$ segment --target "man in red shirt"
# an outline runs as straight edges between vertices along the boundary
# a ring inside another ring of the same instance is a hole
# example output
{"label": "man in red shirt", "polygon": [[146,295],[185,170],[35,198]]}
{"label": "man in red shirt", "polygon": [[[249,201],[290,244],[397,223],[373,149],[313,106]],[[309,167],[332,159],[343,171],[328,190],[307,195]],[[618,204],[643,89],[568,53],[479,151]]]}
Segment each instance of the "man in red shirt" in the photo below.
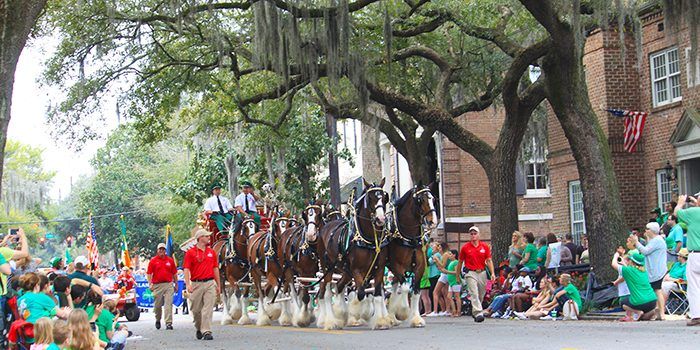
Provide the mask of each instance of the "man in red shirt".
{"label": "man in red shirt", "polygon": [[183,265],[185,281],[191,305],[191,309],[195,325],[197,339],[212,340],[211,325],[215,300],[220,293],[221,287],[217,257],[214,251],[208,247],[210,239],[211,232],[204,229],[200,229],[195,233],[196,245],[186,252]]}
{"label": "man in red shirt", "polygon": [[[490,247],[486,244],[480,241],[479,234],[479,228],[473,225],[469,230],[471,241],[462,245],[459,255],[459,261],[457,265],[457,271],[461,272],[464,265],[467,271],[466,279],[468,291],[471,297],[472,312],[475,322],[483,322],[484,318],[482,305],[482,301],[485,295],[485,289],[487,276],[486,273],[486,266],[489,269],[491,281],[495,281],[495,276]],[[461,283],[461,277],[459,272],[457,278],[458,283]]]}
{"label": "man in red shirt", "polygon": [[155,325],[156,329],[161,329],[161,319],[163,304],[165,307],[165,316],[166,330],[172,330],[172,316],[173,296],[177,289],[177,268],[173,258],[166,255],[166,245],[163,243],[158,243],[156,256],[151,259],[148,265],[147,274],[147,279],[151,290],[154,296],[154,311],[156,320]]}

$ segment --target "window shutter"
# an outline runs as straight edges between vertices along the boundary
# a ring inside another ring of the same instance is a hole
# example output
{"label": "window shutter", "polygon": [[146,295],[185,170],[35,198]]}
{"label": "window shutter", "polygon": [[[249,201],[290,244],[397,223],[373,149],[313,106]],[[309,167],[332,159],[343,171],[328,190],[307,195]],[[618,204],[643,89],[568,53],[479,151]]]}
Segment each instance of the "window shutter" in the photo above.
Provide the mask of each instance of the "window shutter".
{"label": "window shutter", "polygon": [[516,195],[521,196],[526,194],[526,180],[525,173],[523,168],[523,164],[519,161],[516,165],[515,173],[516,189]]}

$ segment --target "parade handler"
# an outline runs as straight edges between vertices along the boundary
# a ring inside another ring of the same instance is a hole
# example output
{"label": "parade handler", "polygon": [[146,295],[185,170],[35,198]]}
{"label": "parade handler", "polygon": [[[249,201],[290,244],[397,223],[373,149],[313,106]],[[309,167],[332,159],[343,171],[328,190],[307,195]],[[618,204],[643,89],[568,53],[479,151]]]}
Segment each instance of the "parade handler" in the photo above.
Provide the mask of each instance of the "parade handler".
{"label": "parade handler", "polygon": [[156,256],[151,259],[148,265],[147,276],[150,288],[154,295],[154,311],[156,320],[155,325],[156,329],[161,329],[161,318],[163,306],[165,306],[165,313],[164,318],[166,325],[166,330],[172,330],[172,315],[173,297],[177,290],[178,277],[177,276],[177,268],[173,258],[166,255],[166,245],[163,243],[158,243]]}
{"label": "parade handler", "polygon": [[190,304],[196,330],[196,339],[212,340],[211,326],[215,301],[221,290],[221,286],[218,265],[216,255],[212,249],[208,247],[211,233],[204,229],[200,229],[195,233],[196,245],[186,252],[183,265],[186,288],[189,294]]}
{"label": "parade handler", "polygon": [[205,202],[204,209],[205,213],[210,215],[210,219],[215,221],[216,224],[219,231],[227,231],[232,221],[234,209],[227,197],[221,196],[221,187],[217,185],[212,187],[212,196]]}
{"label": "parade handler", "polygon": [[459,255],[459,260],[456,271],[457,282],[461,284],[461,273],[463,265],[468,270],[466,280],[468,291],[471,296],[472,314],[474,317],[475,322],[484,322],[484,317],[483,312],[482,303],[486,290],[486,267],[488,267],[490,274],[490,280],[495,281],[496,277],[493,264],[490,247],[479,240],[479,228],[473,225],[469,230],[471,241],[462,245]]}
{"label": "parade handler", "polygon": [[237,231],[237,226],[241,224],[245,216],[248,215],[252,216],[257,227],[259,228],[261,223],[261,219],[256,209],[257,201],[260,198],[254,193],[254,189],[251,183],[247,181],[242,181],[242,192],[235,198],[234,205],[236,213],[236,218],[234,228],[234,232]]}

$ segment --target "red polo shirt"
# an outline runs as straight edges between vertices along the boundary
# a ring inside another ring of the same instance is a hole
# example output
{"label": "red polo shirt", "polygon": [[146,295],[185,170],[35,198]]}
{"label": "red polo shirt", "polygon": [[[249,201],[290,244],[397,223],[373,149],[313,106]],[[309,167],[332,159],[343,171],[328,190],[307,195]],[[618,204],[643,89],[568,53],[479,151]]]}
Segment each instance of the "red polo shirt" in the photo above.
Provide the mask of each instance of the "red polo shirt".
{"label": "red polo shirt", "polygon": [[215,252],[207,246],[204,251],[195,246],[186,252],[183,264],[183,268],[190,270],[190,278],[192,281],[199,280],[214,279],[214,269],[218,268],[218,264]]}
{"label": "red polo shirt", "polygon": [[491,257],[490,247],[486,244],[480,241],[475,247],[473,243],[469,242],[463,245],[460,251],[459,256],[459,260],[463,261],[463,265],[469,270],[485,270],[485,261]]}
{"label": "red polo shirt", "polygon": [[148,265],[147,274],[152,275],[151,281],[153,284],[173,282],[173,275],[177,273],[177,269],[174,260],[170,257],[166,256],[160,257],[155,255],[150,261]]}

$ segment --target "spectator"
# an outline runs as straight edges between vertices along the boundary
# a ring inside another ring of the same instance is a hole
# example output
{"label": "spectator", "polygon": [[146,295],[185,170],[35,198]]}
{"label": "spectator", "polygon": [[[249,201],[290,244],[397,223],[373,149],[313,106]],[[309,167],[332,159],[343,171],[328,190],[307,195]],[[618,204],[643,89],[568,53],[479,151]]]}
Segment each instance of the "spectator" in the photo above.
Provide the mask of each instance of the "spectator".
{"label": "spectator", "polygon": [[579,264],[581,251],[580,250],[580,246],[573,242],[573,235],[570,233],[566,233],[565,236],[563,245],[567,247],[572,255],[572,259],[571,263],[574,264]]}
{"label": "spectator", "polygon": [[76,308],[71,311],[68,320],[68,325],[70,329],[70,335],[68,348],[72,350],[99,350],[101,349],[99,341],[91,329],[86,311],[80,308]]}
{"label": "spectator", "polygon": [[624,253],[624,249],[618,248],[618,250],[614,255],[611,264],[614,269],[623,276],[629,288],[630,296],[628,300],[623,300],[622,305],[626,312],[626,316],[619,321],[626,322],[637,321],[641,319],[647,319],[651,317],[657,308],[657,297],[650,284],[648,275],[645,271],[645,256],[639,253],[635,253],[626,257],[624,261],[626,266],[622,265],[618,262],[622,253]]}
{"label": "spectator", "polygon": [[446,301],[448,309],[452,317],[459,317],[461,314],[461,284],[457,282],[457,275],[462,271],[457,271],[458,262],[455,258],[458,254],[456,250],[452,250],[447,253],[451,261],[445,269],[440,270],[447,275],[448,285],[448,291]]}
{"label": "spectator", "polygon": [[[94,277],[90,275],[89,265],[89,261],[86,257],[81,255],[76,258],[74,262],[75,272],[67,276],[71,279],[73,284],[77,284],[75,280],[81,280],[87,282],[86,287],[98,291],[100,295],[104,294],[99,286],[99,282]],[[80,304],[79,307],[83,307]],[[92,287],[96,287],[96,289]]]}
{"label": "spectator", "polygon": [[545,265],[547,269],[556,269],[560,266],[561,258],[561,244],[554,233],[549,233],[547,236],[547,242],[548,246],[547,251],[547,256]]}
{"label": "spectator", "polygon": [[581,240],[581,245],[579,249],[579,264],[589,264],[590,262],[588,248],[588,239],[587,235],[584,235]]}
{"label": "spectator", "polygon": [[[440,276],[434,289],[433,296],[433,312],[425,316],[436,316],[447,315],[447,301],[446,301],[448,290],[448,283],[449,283],[447,274],[441,272]],[[440,249],[437,255],[432,255],[439,272],[442,271],[450,263],[448,246],[446,242],[442,242],[440,245]],[[443,310],[438,314],[438,306]]]}
{"label": "spectator", "polygon": [[82,305],[85,306],[87,303],[86,297],[88,289],[85,287],[81,285],[71,285],[70,289],[71,289],[70,295],[72,300],[75,307],[81,307],[78,305]]}
{"label": "spectator", "polygon": [[98,339],[106,344],[105,350],[120,350],[124,348],[126,344],[126,340],[128,336],[128,331],[125,325],[118,325],[116,316],[119,313],[116,300],[105,300],[99,308],[95,308],[92,316],[90,316],[90,311],[86,310],[90,321],[95,323],[98,333]]}
{"label": "spectator", "polygon": [[493,298],[488,308],[484,310],[484,316],[486,317],[499,318],[504,315],[507,310],[504,310],[509,300],[513,293],[517,292],[517,286],[514,287],[514,283],[518,276],[514,271],[510,271],[505,279],[501,290],[501,294],[498,295]]}
{"label": "spectator", "polygon": [[537,249],[533,243],[535,239],[532,232],[526,232],[523,236],[526,242],[526,245],[524,249],[523,257],[521,261],[521,265],[527,269],[527,272],[535,272],[538,266],[537,263]]}
{"label": "spectator", "polygon": [[524,248],[525,250],[526,243],[523,238],[523,235],[518,231],[514,231],[512,235],[512,241],[508,251],[509,267],[512,269],[516,269],[518,265],[520,265],[523,258]]}
{"label": "spectator", "polygon": [[68,325],[66,321],[60,320],[55,320],[53,324],[53,330],[52,335],[53,341],[47,350],[56,350],[67,349],[69,345],[68,342],[70,334],[70,330]]}
{"label": "spectator", "polygon": [[100,278],[98,280],[100,288],[106,293],[109,293],[115,290],[113,288],[114,286],[114,280],[108,276],[108,272],[106,270],[102,270],[100,274]]}
{"label": "spectator", "polygon": [[559,298],[565,294],[568,300],[562,305],[562,312],[564,320],[577,320],[580,311],[582,307],[582,302],[579,291],[573,283],[571,283],[571,275],[565,273],[560,275],[559,280],[563,289],[556,294],[555,293],[555,298]]}
{"label": "spectator", "polygon": [[[679,221],[687,225],[687,247],[689,254],[686,269],[688,288],[687,295],[690,309],[688,314],[691,319],[687,324],[689,326],[696,326],[700,325],[700,209],[696,198],[698,194],[693,197],[683,195],[679,196],[677,205],[674,212]],[[688,200],[692,203],[692,207],[683,209]]]}
{"label": "spectator", "polygon": [[24,290],[24,294],[18,299],[18,308],[23,318],[28,322],[34,324],[39,318],[46,317],[52,317],[57,316],[61,318],[66,318],[69,310],[65,308],[60,310],[53,299],[48,295],[51,293],[48,279],[45,275],[32,272],[20,276],[20,287]]}
{"label": "spectator", "polygon": [[58,304],[59,308],[67,307],[71,309],[73,308],[73,305],[71,295],[70,279],[66,276],[57,276],[53,282],[53,287],[54,297]]}
{"label": "spectator", "polygon": [[678,224],[676,215],[669,215],[667,220],[667,224],[670,228],[667,236],[665,239],[667,252],[667,262],[676,262],[678,253],[682,247],[684,239],[684,235],[682,227]]}
{"label": "spectator", "polygon": [[513,283],[512,291],[513,295],[509,300],[509,307],[508,309],[501,318],[508,318],[514,315],[515,312],[523,312],[529,308],[534,294],[538,294],[533,288],[532,281],[528,275],[528,268],[524,268],[519,271],[519,276]]}
{"label": "spectator", "polygon": [[546,262],[547,250],[547,241],[546,237],[539,237],[537,240],[537,249],[538,247],[537,256],[537,261],[538,267],[542,267],[544,266]]}
{"label": "spectator", "polygon": [[51,343],[53,343],[53,321],[47,317],[43,317],[38,319],[34,326],[34,343],[31,345],[30,350],[44,350],[48,349]]}
{"label": "spectator", "polygon": [[[441,261],[442,257],[442,246],[436,242],[433,242],[428,252],[427,260],[428,272],[428,277],[430,282],[430,286],[429,295],[431,299],[431,307],[424,311],[427,313],[432,310],[434,305],[440,301],[435,299],[434,295],[434,291],[437,285],[441,273],[436,262]],[[444,310],[444,299],[441,303]],[[433,309],[437,311],[437,308]]]}
{"label": "spectator", "polygon": [[660,221],[656,221],[660,224],[660,233],[667,238],[669,234],[672,227],[672,225],[668,222],[668,218],[672,215],[675,207],[677,203],[672,201],[664,204],[664,208],[663,212],[659,218]]}
{"label": "spectator", "polygon": [[514,312],[514,315],[520,319],[540,319],[540,318],[548,315],[558,304],[552,293],[552,285],[549,278],[545,277],[540,280],[539,294],[532,299],[532,305],[526,312]]}
{"label": "spectator", "polygon": [[47,276],[51,282],[52,281],[58,276],[65,276],[66,274],[65,270],[64,269],[63,259],[60,257],[55,257],[50,260],[51,269]]}
{"label": "spectator", "polygon": [[662,290],[664,295],[664,299],[667,301],[671,290],[676,291],[676,292],[680,291],[679,287],[679,283],[686,280],[686,274],[687,260],[689,252],[688,252],[687,248],[682,248],[678,254],[678,260],[671,267],[668,274],[664,278],[662,285]]}
{"label": "spectator", "polygon": [[574,257],[572,252],[566,245],[562,244],[561,246],[560,261],[560,266],[569,266],[574,264]]}
{"label": "spectator", "polygon": [[[469,230],[471,240],[463,245],[459,254],[459,261],[456,270],[461,272],[463,265],[467,270],[466,280],[468,291],[471,296],[470,299],[475,322],[483,322],[484,320],[482,305],[482,301],[486,291],[486,268],[488,267],[491,281],[495,281],[496,277],[492,260],[490,247],[479,240],[479,228],[473,225]],[[461,284],[461,275],[457,274],[457,282]]]}
{"label": "spectator", "polygon": [[[618,278],[612,284],[617,287],[618,291],[618,297],[621,305],[626,302],[629,298],[630,293],[629,288],[621,273],[618,270]],[[628,264],[626,264],[621,257],[617,260],[620,265],[624,266]],[[622,253],[624,252],[624,248],[619,245],[618,250]]]}
{"label": "spectator", "polygon": [[659,225],[655,222],[651,222],[646,225],[645,237],[647,238],[646,246],[638,242],[636,236],[630,236],[631,241],[640,253],[646,257],[645,267],[652,287],[657,297],[657,313],[656,318],[662,320],[664,316],[665,302],[661,286],[665,274],[667,270],[666,259],[667,257],[665,240],[659,234]]}

